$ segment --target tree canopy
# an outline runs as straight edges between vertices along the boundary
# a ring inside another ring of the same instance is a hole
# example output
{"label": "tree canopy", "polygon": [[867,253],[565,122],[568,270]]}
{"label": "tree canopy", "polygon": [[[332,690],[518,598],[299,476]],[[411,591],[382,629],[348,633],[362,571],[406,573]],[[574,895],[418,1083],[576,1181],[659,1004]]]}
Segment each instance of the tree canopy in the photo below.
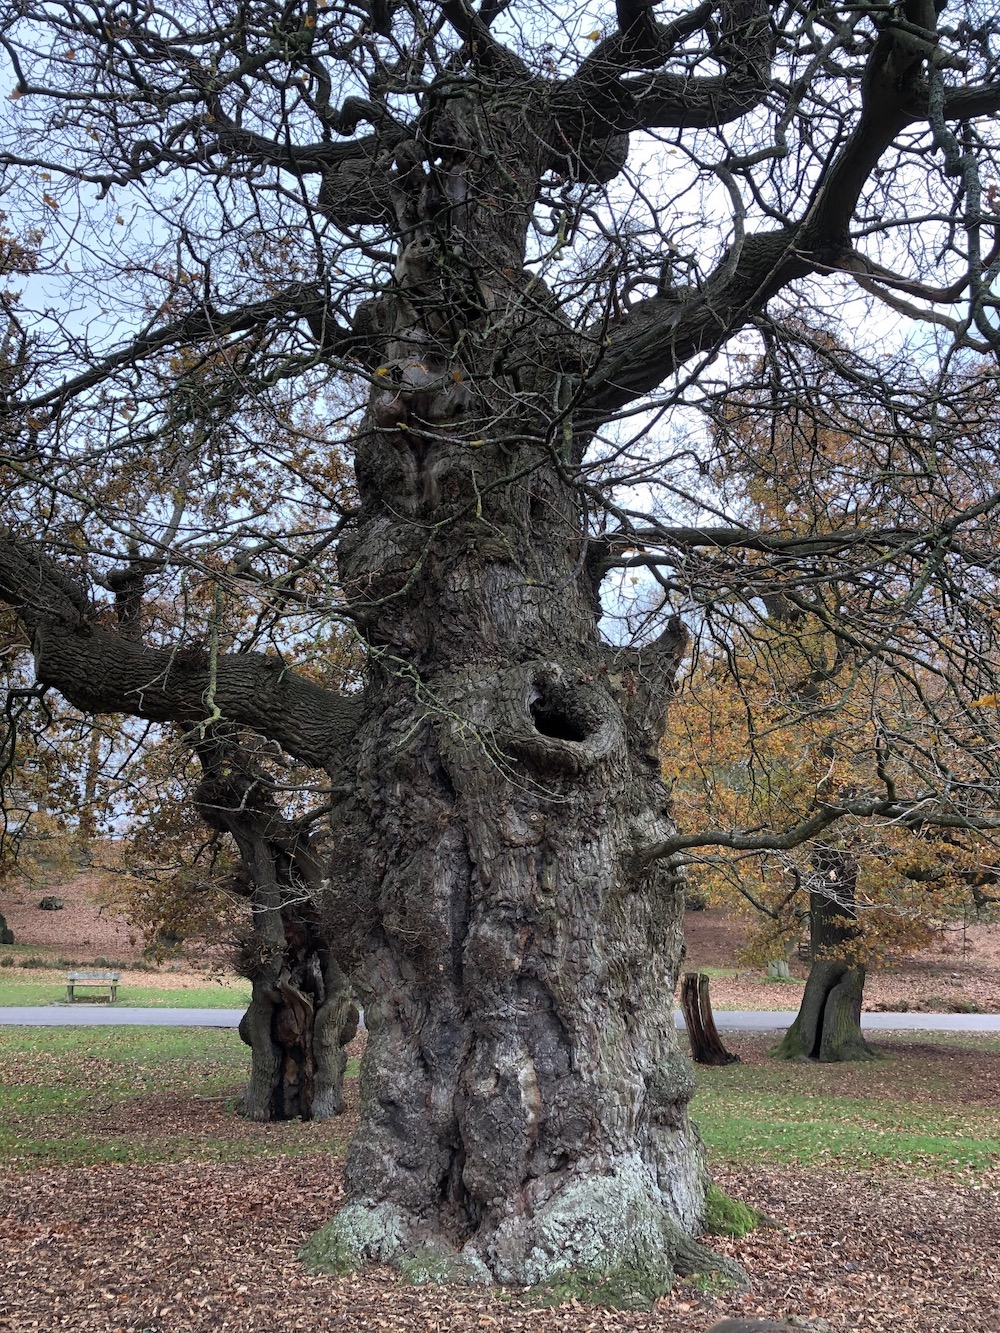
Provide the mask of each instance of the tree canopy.
{"label": "tree canopy", "polygon": [[[703,887],[732,901],[734,889],[759,913],[754,947],[766,957],[780,957],[783,942],[801,936],[809,884],[816,884],[811,842],[760,851],[731,848],[721,830],[794,828],[814,814],[817,794],[829,801],[892,788],[897,799],[888,813],[847,816],[828,833],[856,864],[858,897],[844,908],[864,907],[850,952],[871,962],[926,941],[929,922],[961,902],[979,907],[991,902],[997,862],[989,832],[993,808],[987,774],[994,695],[978,693],[991,673],[947,687],[953,664],[944,585],[929,597],[923,588],[906,622],[893,627],[891,652],[838,632],[841,626],[863,625],[872,583],[845,566],[830,582],[830,597],[818,605],[790,590],[766,594],[740,617],[727,613],[703,636],[701,656],[672,709],[671,740],[664,769],[675,784],[675,816],[685,829],[720,828],[718,848],[691,853],[692,874]],[[774,401],[774,359],[760,360],[756,384],[727,396],[715,425],[716,457],[711,464],[719,485],[756,529],[783,523],[812,535],[886,524],[905,506],[943,507],[945,495],[987,495],[994,426],[978,375],[958,379],[948,435],[933,457],[938,486],[870,470],[872,440],[894,428],[880,404],[862,404],[806,345],[797,381],[781,376],[796,389],[782,406]],[[903,665],[898,655],[920,638],[923,646]],[[843,355],[820,336],[814,345]]]}

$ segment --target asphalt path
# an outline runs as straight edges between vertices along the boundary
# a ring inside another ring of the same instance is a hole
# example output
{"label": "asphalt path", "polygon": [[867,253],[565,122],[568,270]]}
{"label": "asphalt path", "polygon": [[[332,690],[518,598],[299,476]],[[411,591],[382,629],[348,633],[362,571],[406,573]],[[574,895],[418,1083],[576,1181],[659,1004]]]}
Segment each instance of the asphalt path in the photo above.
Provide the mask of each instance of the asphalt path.
{"label": "asphalt path", "polygon": [[[104,1004],[73,1003],[34,1007],[0,1007],[0,1025],[37,1026],[152,1026],[236,1028],[245,1010],[178,1008],[138,1008]],[[862,1013],[861,1026],[867,1030],[977,1032],[1000,1033],[1000,1015],[981,1014],[886,1013]],[[721,1030],[772,1032],[787,1029],[796,1017],[795,1011],[736,1011],[714,1010],[716,1026]],[[677,1010],[675,1017],[678,1029],[684,1027],[682,1015]]]}
{"label": "asphalt path", "polygon": [[0,1007],[0,1025],[39,1026],[137,1026],[202,1027],[236,1028],[246,1009],[186,1008],[143,1008],[97,1003],[80,1002],[32,1007]]}

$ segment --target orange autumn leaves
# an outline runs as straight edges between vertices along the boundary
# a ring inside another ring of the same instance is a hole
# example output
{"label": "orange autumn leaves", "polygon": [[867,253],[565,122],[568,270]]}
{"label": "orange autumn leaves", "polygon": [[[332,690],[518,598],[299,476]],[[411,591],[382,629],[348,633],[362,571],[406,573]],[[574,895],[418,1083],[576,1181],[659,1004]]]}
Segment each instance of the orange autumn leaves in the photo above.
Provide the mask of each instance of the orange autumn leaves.
{"label": "orange autumn leaves", "polygon": [[[805,665],[818,665],[822,635],[792,628],[755,626],[737,654],[705,659],[671,704],[662,770],[672,789],[674,814],[681,831],[785,832],[822,806],[884,795],[888,764],[901,795],[908,789],[904,764],[887,757],[884,744],[891,696],[874,667],[812,685],[807,698],[801,692]],[[982,873],[982,851],[974,835],[912,830],[893,818],[864,818],[846,815],[824,832],[823,842],[846,853],[857,866],[858,935],[851,949],[867,964],[923,946],[934,922],[959,910],[969,901],[971,880]],[[746,915],[748,926],[747,960],[764,963],[805,934],[810,888],[817,885],[812,841],[786,851],[739,852],[710,845],[689,854],[686,882],[715,905],[726,905]]]}
{"label": "orange autumn leaves", "polygon": [[739,905],[752,921],[751,953],[761,959],[780,956],[782,945],[803,935],[810,891],[818,886],[814,842],[777,851],[734,851],[721,846],[725,833],[784,834],[824,808],[886,804],[887,811],[846,814],[824,831],[821,840],[857,866],[858,956],[869,962],[922,945],[933,922],[994,896],[998,857],[989,834],[961,827],[995,818],[1000,686],[995,596],[968,576],[954,552],[987,562],[995,549],[991,431],[981,379],[969,371],[944,384],[932,422],[909,421],[891,403],[865,397],[848,375],[847,355],[826,334],[803,327],[800,337],[749,368],[747,385],[728,391],[714,418],[708,475],[718,512],[730,514],[747,529],[810,542],[792,557],[780,549],[746,552],[715,600],[702,599],[692,625],[700,650],[670,710],[663,760],[681,833],[719,832],[686,859],[689,883],[715,901]]}

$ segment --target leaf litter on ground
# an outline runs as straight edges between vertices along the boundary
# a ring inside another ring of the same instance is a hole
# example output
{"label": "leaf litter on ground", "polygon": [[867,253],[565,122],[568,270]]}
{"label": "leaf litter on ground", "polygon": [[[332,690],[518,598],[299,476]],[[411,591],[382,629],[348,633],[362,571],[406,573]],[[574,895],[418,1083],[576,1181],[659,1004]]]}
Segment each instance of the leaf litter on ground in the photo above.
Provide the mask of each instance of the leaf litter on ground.
{"label": "leaf litter on ground", "polygon": [[[686,1279],[649,1313],[592,1309],[578,1301],[541,1309],[522,1292],[406,1286],[388,1269],[342,1278],[310,1274],[297,1261],[299,1245],[335,1210],[342,1196],[343,1147],[357,1119],[355,1080],[350,1080],[351,1110],[328,1125],[254,1125],[234,1117],[230,1092],[199,1095],[194,1071],[189,1087],[108,1099],[76,1112],[46,1111],[47,1132],[115,1143],[130,1155],[127,1161],[79,1166],[7,1166],[0,1177],[0,1328],[10,1333],[81,1326],[91,1333],[250,1333],[281,1330],[407,1333],[425,1329],[547,1333],[702,1333],[725,1315],[768,1317],[795,1315],[838,1333],[994,1333],[1000,1306],[1000,1168],[974,1170],[948,1164],[932,1172],[874,1157],[864,1166],[829,1160],[807,1166],[762,1160],[714,1162],[715,1178],[726,1192],[764,1211],[776,1224],[740,1239],[712,1238],[711,1246],[741,1262],[752,1278],[743,1295]],[[767,1059],[762,1038],[743,1041],[744,1079],[773,1080],[796,1074],[822,1117],[824,1098],[842,1077],[842,1092],[897,1103],[914,1080],[918,1097],[943,1102],[945,1077],[955,1106],[979,1088],[993,1086],[1000,1053],[901,1043],[884,1065],[787,1068]],[[187,1161],[156,1161],[156,1154],[180,1151]]]}

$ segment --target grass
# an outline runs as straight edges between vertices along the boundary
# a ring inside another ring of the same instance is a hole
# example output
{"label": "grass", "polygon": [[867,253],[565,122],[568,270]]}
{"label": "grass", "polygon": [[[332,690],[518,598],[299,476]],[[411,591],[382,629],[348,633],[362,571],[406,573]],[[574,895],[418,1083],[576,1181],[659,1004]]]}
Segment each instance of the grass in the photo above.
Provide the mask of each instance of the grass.
{"label": "grass", "polygon": [[[0,1104],[5,1108],[0,1127],[0,1160],[22,1171],[47,1166],[83,1167],[112,1162],[235,1161],[324,1150],[341,1154],[346,1149],[347,1135],[341,1123],[257,1125],[241,1120],[235,1112],[236,1094],[249,1074],[249,1051],[230,1030],[161,1028],[0,1028]],[[357,1078],[358,1061],[349,1061],[348,1077]]]}
{"label": "grass", "polygon": [[[234,982],[223,985],[218,984],[178,989],[157,988],[154,983],[149,986],[119,985],[117,1004],[124,1007],[211,1008],[235,1009],[247,1006],[250,999],[250,986],[248,982]],[[0,1007],[41,1006],[65,1002],[65,978],[63,974],[51,980],[40,981],[36,979],[22,981],[16,974],[0,973]],[[85,988],[79,992],[81,1004],[87,997],[99,1002],[106,1002],[107,990]]]}
{"label": "grass", "polygon": [[[744,1165],[763,1161],[820,1166],[836,1164],[855,1169],[885,1164],[925,1171],[981,1171],[1000,1165],[1000,1107],[977,1100],[966,1104],[955,1095],[954,1074],[945,1051],[962,1051],[975,1059],[996,1062],[1000,1046],[995,1038],[983,1041],[965,1034],[956,1040],[925,1042],[923,1032],[908,1043],[893,1041],[891,1057],[874,1065],[793,1065],[764,1058],[760,1041],[751,1061],[718,1069],[700,1068],[692,1113],[715,1160]],[[942,1048],[937,1064],[926,1048]]]}
{"label": "grass", "polygon": [[820,1115],[814,1099],[802,1098],[779,1102],[748,1098],[722,1111],[703,1096],[693,1112],[707,1145],[719,1158],[736,1163],[770,1162],[820,1166],[835,1161],[844,1166],[865,1167],[880,1162],[922,1167],[982,1171],[1000,1163],[1000,1137],[978,1137],[974,1128],[953,1124],[931,1125],[932,1132],[913,1126],[901,1128],[885,1122],[885,1106],[858,1099],[823,1105]]}
{"label": "grass", "polygon": [[[65,1003],[66,988],[65,973],[69,970],[111,970],[148,973],[148,979],[119,986],[117,1004],[127,1007],[177,1008],[216,1008],[233,1009],[245,1007],[250,1001],[250,983],[241,978],[227,977],[222,983],[205,979],[203,984],[176,988],[157,985],[157,968],[145,961],[124,962],[103,956],[71,960],[60,955],[54,950],[39,952],[36,946],[0,946],[0,1007],[32,1007]],[[83,988],[79,993],[78,1003],[107,1001],[107,990]]]}
{"label": "grass", "polygon": [[745,1203],[729,1196],[713,1184],[709,1188],[705,1203],[706,1207],[704,1222],[705,1232],[711,1235],[724,1235],[736,1238],[741,1238],[765,1224],[765,1216]]}
{"label": "grass", "polygon": [[139,1079],[174,1087],[189,1086],[207,1073],[219,1070],[242,1075],[248,1067],[248,1055],[245,1047],[233,1033],[218,1029],[145,1027],[123,1028],[22,1028],[0,1027],[0,1072],[9,1061],[36,1061],[38,1070],[50,1078],[77,1059],[101,1065],[123,1066],[130,1080]]}
{"label": "grass", "polygon": [[[339,1123],[251,1126],[234,1115],[235,1096],[248,1074],[249,1054],[234,1031],[173,1028],[0,1028],[0,1159],[24,1169],[47,1164],[86,1165],[109,1161],[244,1160],[254,1156],[321,1150],[343,1152],[346,1131]],[[766,1056],[771,1037],[742,1040],[743,1063],[719,1069],[700,1068],[693,1113],[716,1164],[786,1163],[850,1169],[888,1167],[919,1173],[980,1172],[1000,1165],[1000,1038],[962,1034],[916,1033],[884,1043],[888,1057],[871,1065],[791,1065]],[[357,1077],[357,1063],[350,1063],[348,1077]]]}
{"label": "grass", "polygon": [[[0,967],[17,967],[24,966],[26,962],[29,967],[36,966],[35,959],[40,959],[46,967],[53,968],[65,966],[84,966],[83,960],[71,960],[62,956],[57,948],[43,945],[16,943],[0,946]],[[86,965],[91,966],[97,965],[97,959],[87,960]]]}
{"label": "grass", "polygon": [[936,1030],[920,1030],[890,1033],[885,1030],[871,1033],[876,1043],[890,1036],[894,1046],[937,1046],[965,1051],[973,1047],[976,1052],[989,1053],[1000,1053],[1000,1034],[977,1033],[972,1037],[967,1033]]}

